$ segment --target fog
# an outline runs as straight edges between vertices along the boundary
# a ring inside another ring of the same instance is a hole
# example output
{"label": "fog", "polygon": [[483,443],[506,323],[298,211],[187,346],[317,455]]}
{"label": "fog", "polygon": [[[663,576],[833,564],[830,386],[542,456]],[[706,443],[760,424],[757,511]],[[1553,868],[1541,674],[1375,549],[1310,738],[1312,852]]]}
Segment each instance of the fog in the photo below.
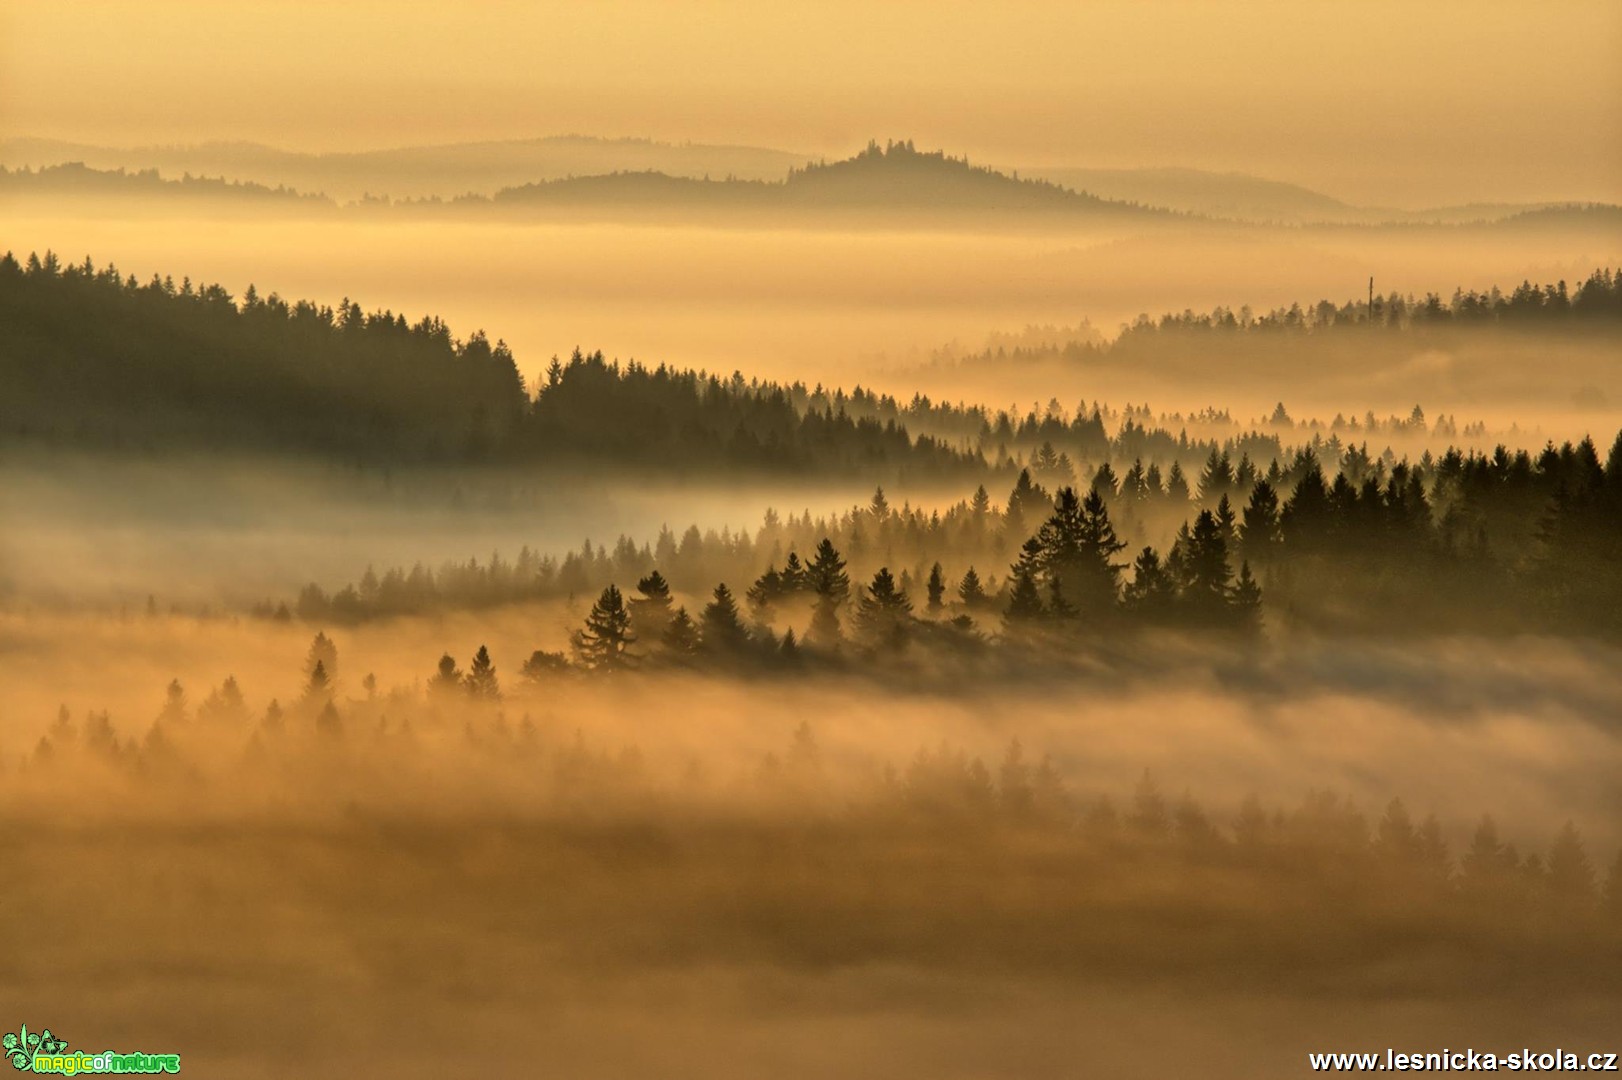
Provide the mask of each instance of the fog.
{"label": "fog", "polygon": [[188,1076],[892,1077],[1299,1077],[1314,1051],[1615,1051],[1622,976],[1622,20],[1616,3],[1243,3],[807,4],[189,3],[0,4],[0,983],[0,1055],[21,1070],[37,1048],[180,1054]]}
{"label": "fog", "polygon": [[1264,414],[1283,396],[1296,413],[1410,409],[1501,417],[1514,405],[1518,423],[1563,432],[1594,417],[1574,416],[1574,395],[1592,386],[1602,394],[1599,415],[1614,415],[1622,396],[1612,373],[1573,353],[1571,374],[1528,388],[1523,359],[1530,346],[1462,350],[1458,357],[1423,349],[1367,379],[1343,365],[1300,365],[1286,382],[1249,382],[1222,368],[1191,380],[1182,363],[1046,380],[1046,373],[931,371],[925,366],[942,346],[977,351],[992,332],[1015,333],[1029,325],[1090,323],[1108,335],[1138,314],[1347,301],[1363,297],[1372,275],[1379,291],[1419,294],[1582,279],[1598,267],[1622,263],[1622,238],[1607,226],[1274,229],[1173,223],[1077,225],[1060,231],[1011,229],[723,228],[657,223],[566,223],[420,219],[390,215],[313,221],[263,220],[242,211],[218,218],[97,216],[35,211],[12,223],[5,242],[16,252],[54,250],[70,261],[88,254],[144,281],[154,273],[221,283],[238,296],[252,283],[262,293],[334,303],[343,298],[408,314],[436,313],[462,334],[479,327],[512,346],[522,372],[533,381],[552,356],[579,346],[627,359],[847,387],[858,383],[910,397],[914,391],[1001,407],[1076,393],[1186,412],[1214,405],[1243,416]]}
{"label": "fog", "polygon": [[[665,1076],[1033,1075],[1083,1062],[1127,1075],[1157,1075],[1196,1060],[1212,1076],[1298,1075],[1308,1050],[1415,1045],[1603,1047],[1620,992],[1588,929],[1554,922],[1533,931],[1466,898],[1391,907],[1379,845],[1272,878],[1226,841],[1140,837],[1144,769],[1180,816],[1196,803],[1225,836],[1248,795],[1281,812],[1277,857],[1332,841],[1344,797],[1370,827],[1398,796],[1416,821],[1434,813],[1454,859],[1484,811],[1521,850],[1541,853],[1569,820],[1599,866],[1622,844],[1618,654],[1556,642],[1455,640],[1401,650],[1373,643],[1291,642],[1243,662],[1169,642],[1165,670],[1150,678],[964,684],[945,670],[922,686],[821,675],[754,684],[705,674],[519,679],[514,659],[561,633],[566,611],[515,609],[496,617],[409,620],[334,633],[336,730],[303,688],[310,628],[221,619],[7,614],[0,626],[9,675],[0,704],[6,854],[14,867],[0,919],[9,936],[53,942],[14,957],[5,1003],[117,1045],[182,1048],[186,1066],[229,1077],[276,1076],[291,1063],[327,1075],[351,1067],[427,1076],[448,1059],[600,1077],[653,1068]],[[959,806],[929,778],[960,754],[981,759],[1004,786],[1014,738],[1029,768],[1042,763],[1033,819],[1003,800]],[[442,648],[464,654],[489,642],[505,697],[496,705],[434,695],[422,686]],[[204,697],[232,672],[246,696],[239,712]],[[106,708],[120,751],[93,742],[88,711]],[[1102,797],[1121,809],[1122,827],[1085,814]],[[184,705],[160,709],[171,676],[184,683]],[[273,695],[288,709],[274,726],[259,719]],[[1363,913],[1353,930],[1332,912],[1346,903]],[[119,990],[101,993],[112,954]]]}

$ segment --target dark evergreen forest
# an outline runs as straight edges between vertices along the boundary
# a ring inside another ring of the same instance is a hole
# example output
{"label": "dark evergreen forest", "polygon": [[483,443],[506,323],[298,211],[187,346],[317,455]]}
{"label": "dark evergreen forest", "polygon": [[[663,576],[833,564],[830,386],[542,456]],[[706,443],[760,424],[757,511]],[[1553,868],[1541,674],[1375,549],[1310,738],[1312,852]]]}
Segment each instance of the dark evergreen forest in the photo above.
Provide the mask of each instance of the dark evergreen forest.
{"label": "dark evergreen forest", "polygon": [[21,264],[7,255],[0,266],[0,439],[125,452],[189,449],[294,453],[372,464],[579,462],[686,470],[957,475],[982,469],[977,453],[949,448],[930,436],[913,437],[897,424],[828,409],[800,409],[781,386],[632,363],[622,365],[576,352],[566,364],[555,360],[532,398],[508,348],[478,332],[460,341],[441,320],[364,311],[347,300],[335,308],[260,296],[251,285],[239,303],[222,287],[156,278],[144,285],[89,262],[64,267],[50,254]]}
{"label": "dark evergreen forest", "polygon": [[[852,390],[750,380],[576,352],[527,387],[510,349],[479,331],[459,340],[440,319],[364,310],[347,299],[334,307],[261,295],[251,285],[240,300],[221,287],[156,277],[145,284],[89,261],[65,266],[50,254],[0,262],[0,441],[127,453],[196,450],[299,454],[356,464],[582,463],[695,473],[862,476],[884,481],[1013,477],[1024,464],[1049,485],[1084,482],[1101,464],[1123,474],[1136,462],[1165,471],[1192,472],[1217,451],[1262,469],[1308,447],[1327,460],[1357,447],[1397,463],[1383,441],[1411,437],[1486,439],[1486,427],[1445,416],[1337,417],[1330,423],[1296,420],[1280,405],[1271,416],[1249,424],[1217,409],[1157,416],[1145,406],[1114,410],[1100,400],[1019,412]],[[1370,323],[1387,334],[1418,333],[1433,325],[1612,329],[1622,317],[1622,275],[1602,269],[1571,291],[1562,283],[1421,300],[1392,296],[1368,304],[1281,309],[1258,317],[1224,311],[1139,320],[1112,345],[1074,347],[1129,356],[1153,339],[1175,336],[1218,352],[1226,341],[1278,342],[1282,357],[1307,337],[1366,341]]]}
{"label": "dark evergreen forest", "polygon": [[[312,582],[291,606],[266,602],[258,614],[319,624],[589,595],[600,589],[594,634],[629,609],[661,613],[637,632],[626,622],[607,653],[610,666],[639,657],[686,663],[693,652],[734,665],[747,657],[776,667],[803,644],[827,654],[852,630],[866,654],[901,655],[909,644],[960,654],[982,650],[995,640],[1022,648],[1033,640],[1074,643],[1140,629],[1254,631],[1265,617],[1277,627],[1380,633],[1523,633],[1622,636],[1622,438],[1619,432],[1602,461],[1592,439],[1539,452],[1447,453],[1389,467],[1353,449],[1328,471],[1310,448],[1259,471],[1213,450],[1192,491],[1136,464],[1123,478],[1101,465],[1088,488],[1062,487],[1052,495],[1024,469],[1004,501],[994,502],[984,486],[943,511],[891,506],[881,487],[868,504],[831,517],[769,515],[757,531],[663,531],[652,544],[621,535],[612,550],[589,541],[561,558],[524,549],[515,558],[373,571],[331,594]],[[672,591],[702,598],[716,587],[703,623],[672,632]],[[586,668],[601,667],[602,650],[585,649],[576,660]],[[626,604],[618,586],[634,582],[643,595]],[[1170,532],[1164,548],[1142,538]],[[712,630],[726,647],[704,647]]]}

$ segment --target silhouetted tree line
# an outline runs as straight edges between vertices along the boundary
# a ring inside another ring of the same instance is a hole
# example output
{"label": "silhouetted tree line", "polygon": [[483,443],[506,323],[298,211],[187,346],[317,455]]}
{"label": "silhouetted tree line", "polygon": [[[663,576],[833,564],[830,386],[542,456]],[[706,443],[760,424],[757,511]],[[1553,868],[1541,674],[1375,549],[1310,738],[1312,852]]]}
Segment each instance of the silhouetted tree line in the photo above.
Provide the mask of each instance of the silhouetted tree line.
{"label": "silhouetted tree line", "polygon": [[107,170],[91,168],[79,161],[55,165],[10,169],[0,165],[0,192],[86,195],[108,197],[184,197],[229,198],[267,205],[296,205],[302,208],[336,208],[336,203],[325,195],[303,193],[283,185],[273,187],[252,181],[231,180],[184,174],[178,179],[164,179],[155,168],[131,171],[122,168]]}
{"label": "silhouetted tree line", "polygon": [[[256,614],[322,623],[579,596],[652,577],[674,593],[703,596],[718,582],[736,583],[754,630],[770,637],[773,612],[815,612],[808,568],[814,559],[850,561],[893,625],[931,624],[925,639],[950,625],[954,645],[1000,610],[1004,632],[1089,627],[1094,632],[1134,625],[1255,626],[1265,588],[1273,619],[1342,630],[1386,626],[1394,609],[1404,612],[1399,629],[1498,632],[1530,629],[1569,634],[1622,634],[1622,440],[1620,433],[1602,463],[1592,439],[1532,453],[1499,447],[1490,455],[1458,450],[1389,465],[1361,445],[1319,444],[1337,453],[1328,471],[1311,446],[1263,469],[1214,449],[1194,478],[1137,462],[1122,477],[1102,465],[1086,487],[1066,483],[1054,495],[1023,469],[1005,501],[995,505],[984,487],[943,511],[891,506],[881,486],[868,505],[830,516],[768,514],[758,531],[662,531],[652,544],[621,536],[612,549],[588,543],[560,559],[525,549],[516,558],[367,572],[360,582],[330,593],[311,583],[292,606],[261,603]],[[835,629],[845,596],[819,615],[824,631]],[[924,589],[931,600],[921,619],[911,609]]]}
{"label": "silhouetted tree line", "polygon": [[[1442,439],[1460,434],[1453,417],[1336,418],[1332,424],[1294,420],[1282,407],[1251,424],[1216,409],[1156,416],[1145,406],[1114,410],[1100,401],[1017,412],[933,401],[920,393],[907,402],[858,387],[852,392],[604,360],[600,352],[555,359],[530,395],[508,349],[479,333],[459,342],[437,318],[410,324],[400,315],[260,297],[251,285],[239,304],[225,289],[155,278],[145,285],[88,262],[63,267],[51,254],[22,263],[0,257],[0,437],[132,450],[169,446],[312,452],[383,464],[446,461],[560,461],[677,469],[871,475],[887,478],[996,477],[1027,467],[1049,487],[1087,483],[1103,465],[1119,476],[1135,463],[1188,473],[1216,451],[1262,463],[1345,438]],[[1616,276],[1603,270],[1577,291],[1570,310],[1586,312],[1616,291]],[[1465,425],[1464,436],[1485,439],[1484,425]]]}
{"label": "silhouetted tree line", "polygon": [[1125,327],[1117,341],[1103,345],[1075,343],[1077,352],[1127,350],[1163,334],[1190,337],[1227,333],[1264,334],[1283,332],[1320,333],[1350,328],[1375,326],[1396,329],[1413,329],[1438,325],[1494,325],[1543,327],[1558,322],[1597,323],[1622,319],[1622,271],[1599,267],[1572,289],[1565,280],[1539,285],[1526,281],[1506,292],[1496,286],[1484,291],[1457,289],[1449,298],[1433,292],[1421,297],[1396,292],[1338,304],[1326,299],[1304,308],[1298,303],[1256,314],[1247,306],[1237,311],[1220,306],[1207,313],[1165,313],[1157,319],[1143,313]]}
{"label": "silhouetted tree line", "polygon": [[[1073,790],[1048,756],[1033,759],[1016,738],[995,765],[945,744],[921,749],[905,764],[847,774],[823,756],[810,725],[802,722],[783,753],[764,754],[727,811],[727,830],[791,828],[822,879],[862,862],[864,918],[880,918],[896,900],[900,883],[928,880],[955,894],[996,866],[1000,896],[1012,904],[1040,879],[1043,903],[1017,915],[1025,948],[1110,951],[1086,929],[1105,919],[1104,938],[1119,938],[1127,927],[1153,930],[1166,955],[1138,940],[1128,952],[1135,965],[1170,963],[1186,944],[1202,943],[1179,963],[1200,964],[1237,947],[1247,960],[1305,949],[1322,961],[1365,962],[1387,954],[1411,960],[1414,942],[1424,940],[1428,955],[1469,955],[1513,971],[1528,951],[1554,955],[1622,944],[1622,855],[1597,868],[1569,821],[1543,849],[1524,853],[1486,816],[1455,855],[1435,815],[1417,820],[1400,799],[1392,799],[1375,820],[1332,792],[1312,791],[1291,808],[1250,795],[1233,811],[1214,811],[1188,794],[1170,798],[1147,770],[1125,799]],[[0,762],[13,775],[73,776],[80,768],[195,785],[257,773],[309,779],[313,768],[338,786],[337,799],[363,794],[378,775],[398,781],[430,762],[436,771],[518,775],[529,794],[518,813],[557,813],[570,820],[586,809],[626,806],[694,844],[714,812],[688,819],[678,809],[704,782],[689,771],[683,786],[660,784],[640,750],[596,751],[545,718],[508,720],[507,705],[540,703],[519,693],[504,699],[487,651],[481,648],[464,674],[448,656],[425,688],[380,692],[369,676],[360,697],[337,689],[337,652],[323,635],[312,644],[298,699],[254,709],[230,677],[194,707],[178,680],[170,682],[155,718],[140,736],[119,734],[104,711],[76,720],[65,707],[25,759]],[[978,947],[1008,931],[990,909],[977,922]],[[767,890],[777,921],[791,918],[781,894]],[[816,834],[829,842],[809,853],[802,846]],[[770,873],[770,861],[752,865],[751,874]]]}
{"label": "silhouetted tree line", "polygon": [[239,304],[223,287],[157,278],[143,285],[110,266],[97,271],[90,261],[65,267],[49,254],[19,263],[8,254],[0,262],[0,431],[8,438],[24,437],[127,450],[169,445],[304,451],[404,462],[480,456],[511,438],[524,418],[527,399],[510,351],[479,333],[459,342],[437,318],[414,323],[387,312],[366,313],[347,300],[335,308],[260,296],[251,285]]}
{"label": "silhouetted tree line", "polygon": [[817,400],[774,383],[657,366],[607,361],[600,352],[588,355],[576,350],[567,362],[553,359],[539,388],[524,438],[525,448],[548,459],[563,457],[603,463],[638,462],[698,471],[708,469],[896,475],[918,478],[972,475],[983,468],[979,455],[924,434],[915,438],[897,420],[854,416],[835,400]]}
{"label": "silhouetted tree line", "polygon": [[981,471],[979,456],[926,436],[914,439],[900,424],[853,416],[833,408],[796,408],[782,387],[695,372],[607,362],[600,353],[554,361],[532,399],[507,347],[478,333],[461,342],[431,316],[413,324],[389,312],[366,313],[348,300],[335,308],[260,296],[251,285],[239,304],[222,288],[155,278],[145,285],[88,261],[64,267],[50,254],[20,263],[7,255],[0,268],[0,436],[126,449],[171,446],[316,452],[387,464],[444,461],[557,461],[681,468],[933,476]]}

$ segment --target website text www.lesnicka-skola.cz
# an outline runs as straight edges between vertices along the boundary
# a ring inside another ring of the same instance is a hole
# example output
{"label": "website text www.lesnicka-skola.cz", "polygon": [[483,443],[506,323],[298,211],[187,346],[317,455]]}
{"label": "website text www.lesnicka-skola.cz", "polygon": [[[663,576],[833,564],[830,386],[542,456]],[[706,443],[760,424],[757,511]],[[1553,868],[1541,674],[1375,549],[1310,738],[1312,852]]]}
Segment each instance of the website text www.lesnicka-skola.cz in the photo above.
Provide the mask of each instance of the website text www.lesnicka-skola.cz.
{"label": "website text www.lesnicka-skola.cz", "polygon": [[1619,1055],[1615,1052],[1579,1052],[1563,1050],[1537,1051],[1528,1048],[1503,1055],[1470,1049],[1417,1052],[1395,1051],[1351,1053],[1341,1052],[1309,1053],[1308,1059],[1312,1072],[1405,1072],[1484,1071],[1537,1072],[1615,1072],[1619,1070]]}

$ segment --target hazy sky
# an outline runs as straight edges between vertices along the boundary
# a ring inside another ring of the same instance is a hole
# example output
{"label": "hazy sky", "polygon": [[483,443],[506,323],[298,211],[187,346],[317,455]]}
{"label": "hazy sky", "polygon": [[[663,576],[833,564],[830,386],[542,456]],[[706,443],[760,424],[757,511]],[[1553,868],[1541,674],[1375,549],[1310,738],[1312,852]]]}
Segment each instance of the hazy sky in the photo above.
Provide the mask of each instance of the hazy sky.
{"label": "hazy sky", "polygon": [[576,132],[776,146],[818,154],[844,154],[873,137],[909,138],[999,164],[1194,165],[1293,179],[1356,201],[1416,204],[1483,199],[1622,198],[1622,5],[1613,0],[1476,0],[1275,2],[1024,0],[1002,5],[954,0],[818,0],[811,2],[612,0],[576,3],[254,0],[226,4],[172,0],[7,0],[0,8],[0,132],[120,144],[241,138],[315,150]]}

